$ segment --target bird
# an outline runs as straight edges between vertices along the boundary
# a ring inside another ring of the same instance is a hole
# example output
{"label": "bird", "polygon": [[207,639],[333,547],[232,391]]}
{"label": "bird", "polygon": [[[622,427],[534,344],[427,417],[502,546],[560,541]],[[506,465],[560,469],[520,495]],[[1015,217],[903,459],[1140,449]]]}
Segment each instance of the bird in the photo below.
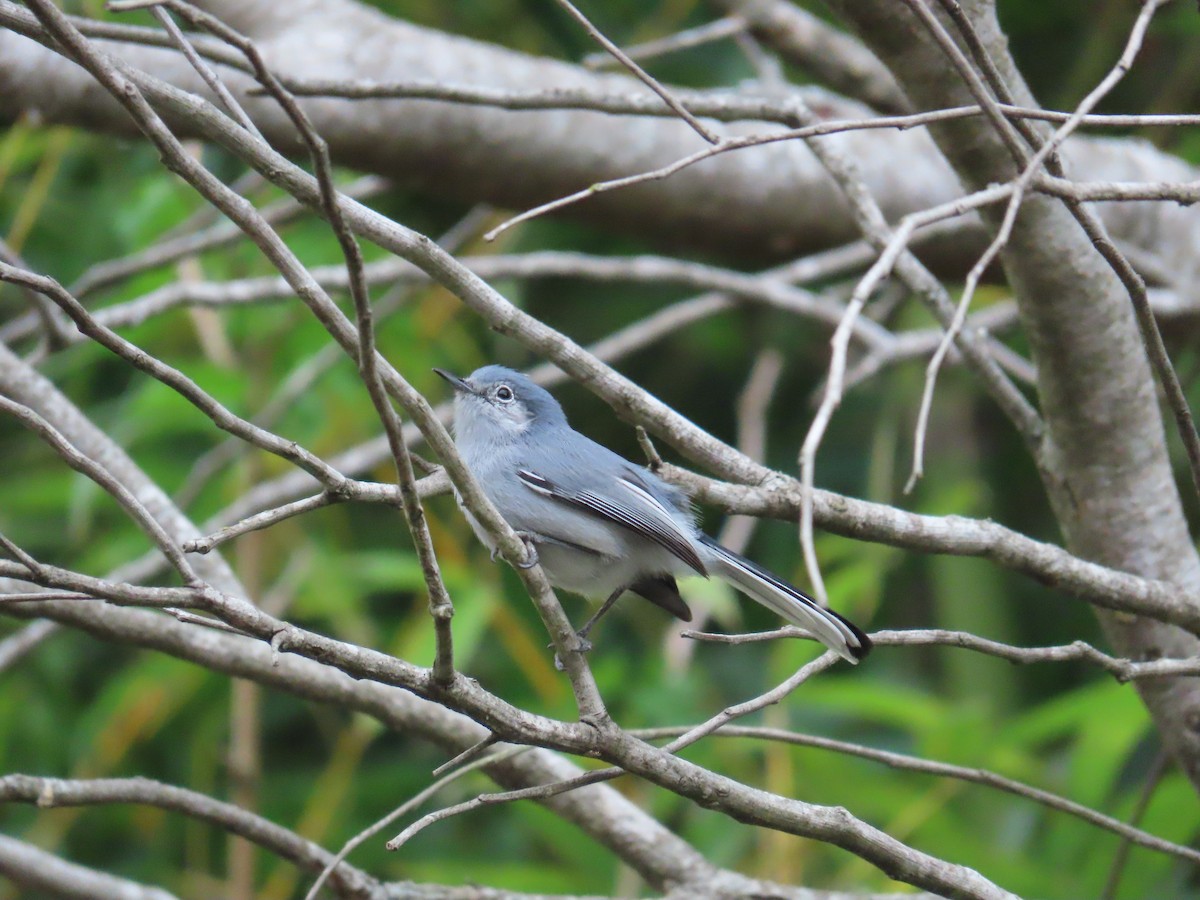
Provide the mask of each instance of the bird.
{"label": "bird", "polygon": [[[675,578],[688,575],[716,576],[787,621],[802,628],[847,661],[855,664],[871,651],[872,640],[854,624],[763,567],[724,546],[700,530],[688,496],[644,466],[637,465],[573,429],[555,396],[521,373],[500,365],[485,365],[464,378],[442,369],[433,369],[454,388],[453,435],[463,461],[502,517],[522,537],[553,586],[591,598],[606,598],[596,613],[576,632],[580,651],[592,649],[586,635],[625,592],[635,593],[684,621],[691,621],[692,612],[680,593]],[[496,544],[455,494],[476,536],[496,555]]]}

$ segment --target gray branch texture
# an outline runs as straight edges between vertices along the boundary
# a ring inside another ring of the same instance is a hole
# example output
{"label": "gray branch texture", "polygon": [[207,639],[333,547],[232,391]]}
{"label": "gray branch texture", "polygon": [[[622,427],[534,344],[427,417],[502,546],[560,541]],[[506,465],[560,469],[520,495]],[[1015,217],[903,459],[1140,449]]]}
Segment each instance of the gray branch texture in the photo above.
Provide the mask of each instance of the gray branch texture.
{"label": "gray branch texture", "polygon": [[[32,712],[90,697],[78,728],[39,760],[0,747],[0,897],[55,897],[897,897],[1126,896],[1195,888],[1200,806],[1200,562],[1188,524],[1200,487],[1194,336],[1200,313],[1200,172],[1143,136],[1200,126],[1186,107],[1112,113],[1104,102],[1140,70],[1173,6],[1150,0],[1104,32],[1114,57],[1073,73],[1082,90],[1067,109],[1043,109],[1017,65],[991,0],[829,0],[827,10],[782,0],[719,0],[684,22],[649,10],[633,24],[598,3],[514,4],[513,32],[491,42],[404,20],[409,6],[338,0],[113,0],[102,20],[50,0],[0,1],[0,188],[0,290],[0,682]],[[467,370],[487,360],[522,366],[706,508],[733,516],[722,537],[755,550],[876,633],[876,651],[851,673],[796,629],[753,632],[732,596],[697,586],[694,632],[634,609],[586,656],[572,641],[578,606],[561,599],[456,453],[432,364]],[[69,191],[106,191],[105,233],[74,233]],[[164,860],[95,851],[109,828],[141,828]],[[1011,496],[948,489],[1005,456]],[[674,58],[721,59],[701,88],[658,78]],[[1046,763],[1087,691],[1121,710],[1073,718],[1079,749]],[[447,499],[452,489],[499,547],[492,565]],[[1113,858],[1097,884],[1070,870],[1074,862]],[[583,64],[511,48],[577,46]],[[994,818],[965,798],[1004,794]],[[1076,855],[1055,861],[1042,829]],[[486,862],[421,867],[424,856]],[[1055,874],[1038,883],[1023,853]],[[371,606],[389,591],[385,628]]]}

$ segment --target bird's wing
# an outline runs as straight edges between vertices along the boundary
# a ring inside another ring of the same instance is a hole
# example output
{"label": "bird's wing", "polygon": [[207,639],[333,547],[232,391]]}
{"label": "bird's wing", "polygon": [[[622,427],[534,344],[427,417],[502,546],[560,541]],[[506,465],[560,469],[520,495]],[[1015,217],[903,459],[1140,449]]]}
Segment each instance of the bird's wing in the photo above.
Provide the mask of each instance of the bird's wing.
{"label": "bird's wing", "polygon": [[660,545],[700,574],[707,576],[707,571],[696,550],[691,537],[683,528],[675,517],[639,480],[633,471],[614,479],[612,496],[603,496],[591,489],[570,490],[537,472],[522,468],[517,474],[523,484],[535,492],[622,526]]}

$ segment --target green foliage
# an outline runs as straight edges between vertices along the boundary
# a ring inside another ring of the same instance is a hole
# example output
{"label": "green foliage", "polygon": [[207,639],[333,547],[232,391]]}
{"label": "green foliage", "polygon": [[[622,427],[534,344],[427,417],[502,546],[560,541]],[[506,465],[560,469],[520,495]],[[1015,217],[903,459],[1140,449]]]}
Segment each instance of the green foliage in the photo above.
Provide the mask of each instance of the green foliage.
{"label": "green foliage", "polygon": [[[1023,669],[955,649],[881,649],[862,666],[821,675],[754,721],[1006,774],[1125,819],[1131,815],[1160,747],[1135,690],[1079,665]],[[50,775],[145,775],[230,797],[231,686],[227,680],[170,658],[64,632],[4,676],[0,698],[0,770]],[[1067,899],[1101,894],[1118,841],[1108,833],[1019,797],[828,752],[711,737],[685,752],[688,759],[751,784],[817,803],[841,805],[906,842],[977,870],[1020,894]],[[910,498],[898,490],[908,466],[923,364],[918,361],[851,395],[837,415],[818,464],[821,484],[925,513],[988,516],[1050,540],[1057,534],[1021,450],[966,374],[948,371],[938,392],[924,482]],[[0,229],[34,267],[68,284],[95,263],[141,250],[200,210],[203,204],[142,144],[18,122],[0,137]],[[245,537],[225,549],[253,597],[275,596],[298,624],[428,666],[434,646],[420,570],[398,510],[359,506],[330,508]],[[254,790],[262,813],[333,848],[427,785],[444,753],[359,717],[262,690],[241,701],[259,716],[260,763]],[[869,628],[946,626],[1028,646],[1102,636],[1083,604],[975,559],[930,558],[824,535],[818,543],[833,604]],[[612,713],[624,728],[693,724],[773,686],[815,655],[807,642],[679,648],[661,611],[628,599],[598,633],[591,664]],[[737,312],[704,323],[621,363],[621,370],[724,439],[734,438],[733,403],[763,341],[782,349],[788,364],[771,415],[769,462],[790,472],[825,365],[825,336],[781,313]],[[396,855],[369,841],[352,860],[382,876],[545,892],[610,892],[629,882],[608,853],[540,806],[520,805],[480,811],[436,825]],[[513,704],[550,716],[572,716],[571,692],[552,664],[543,630],[513,574],[491,563],[447,498],[426,505],[445,578],[455,600],[456,664]],[[173,312],[122,333],[188,374],[239,415],[254,416],[327,338],[296,299],[220,314]],[[0,531],[45,561],[100,575],[150,548],[108,497],[10,421],[0,421],[0,459],[21,477],[0,479]],[[43,811],[3,807],[0,826],[81,861],[200,897],[223,877],[229,849],[217,831],[175,816],[130,808]],[[177,395],[94,346],[75,346],[48,359],[42,368],[168,491],[179,491],[196,461],[226,437]],[[839,889],[895,890],[881,873],[833,847],[745,829],[719,815],[626,779],[619,786],[717,863],[769,878]],[[1000,4],[1017,55],[1046,102],[1070,102],[1114,56],[1126,22],[1107,28],[1091,5],[1024,2]],[[486,329],[441,289],[422,287],[379,327],[380,346],[418,388],[438,399],[446,390],[428,371],[435,365],[465,371],[493,358],[524,366],[537,360]],[[455,3],[391,0],[378,6],[421,23],[531,51],[575,57],[592,49],[549,0]],[[554,282],[502,285],[514,300],[581,341],[600,337],[681,296],[673,289]],[[343,360],[293,401],[273,429],[326,457],[377,434],[378,424],[353,364]],[[594,9],[607,33],[623,44],[701,23],[711,10],[691,1],[647,5],[624,0]],[[201,522],[258,482],[289,471],[277,458],[243,450],[203,488],[188,511]],[[1144,827],[1172,841],[1193,842],[1200,819],[1193,789],[1170,771],[1153,791]],[[1199,896],[1187,869],[1160,854],[1134,849],[1117,897]],[[656,74],[685,84],[729,84],[745,74],[745,64],[727,43],[666,59]],[[504,249],[567,247],[605,254],[649,249],[583,226],[541,220]],[[767,629],[774,620],[717,585],[692,582],[684,593],[726,628]],[[568,386],[560,395],[594,437],[637,458],[631,430],[584,391]],[[781,573],[804,582],[792,524],[762,523],[749,552]],[[376,205],[432,234],[465,210],[396,189]],[[273,274],[257,251],[241,246],[202,255],[199,276],[213,280]],[[287,242],[310,264],[337,263],[338,251],[325,224],[309,219],[286,227]],[[301,897],[309,882],[262,854],[257,870],[263,898]],[[94,309],[137,297],[181,277],[170,267],[140,275],[88,300]],[[1155,39],[1172,54],[1196,33],[1195,11],[1180,6],[1156,25]],[[1194,130],[1151,136],[1200,161],[1200,138]],[[444,805],[490,789],[474,775],[437,796]],[[1145,108],[1156,87],[1136,78],[1123,96],[1132,110]],[[23,309],[21,295],[2,287],[0,313],[7,320]],[[1048,68],[1066,53],[1076,77],[1054,85]],[[568,614],[582,622],[584,605],[567,597]],[[1173,87],[1192,101],[1195,81]],[[1132,16],[1132,4],[1103,4]],[[386,465],[368,477],[392,480]],[[20,627],[3,618],[0,635]]]}

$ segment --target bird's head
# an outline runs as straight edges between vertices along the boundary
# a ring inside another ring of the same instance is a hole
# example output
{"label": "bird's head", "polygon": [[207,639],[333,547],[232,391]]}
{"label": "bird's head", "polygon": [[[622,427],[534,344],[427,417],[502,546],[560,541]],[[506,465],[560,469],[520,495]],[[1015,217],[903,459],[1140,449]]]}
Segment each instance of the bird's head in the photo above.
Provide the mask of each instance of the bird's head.
{"label": "bird's head", "polygon": [[561,407],[551,394],[521,373],[499,365],[489,365],[478,369],[465,379],[441,369],[433,370],[452,385],[455,391],[454,431],[458,442],[489,441],[499,443],[509,442],[531,430],[548,425],[567,424]]}

